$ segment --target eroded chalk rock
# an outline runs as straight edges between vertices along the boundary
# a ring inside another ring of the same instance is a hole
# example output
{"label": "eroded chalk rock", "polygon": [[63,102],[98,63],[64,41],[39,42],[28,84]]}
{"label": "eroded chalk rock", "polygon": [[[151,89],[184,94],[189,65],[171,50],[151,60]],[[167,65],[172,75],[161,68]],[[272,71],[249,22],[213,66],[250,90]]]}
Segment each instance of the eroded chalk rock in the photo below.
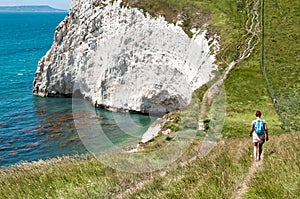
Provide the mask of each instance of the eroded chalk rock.
{"label": "eroded chalk rock", "polygon": [[113,2],[103,1],[95,6],[95,1],[73,0],[69,14],[58,26],[56,30],[52,47],[39,62],[34,81],[34,94],[42,96],[81,96],[89,100],[95,105],[118,111],[136,111],[146,113],[165,113],[185,106],[191,99],[191,95],[193,91],[210,80],[217,68],[214,63],[215,59],[212,47],[217,46],[216,41],[212,38],[207,40],[206,31],[197,32],[193,38],[189,38],[179,26],[169,23],[162,17],[155,18],[135,8],[125,8],[120,6],[120,1]]}

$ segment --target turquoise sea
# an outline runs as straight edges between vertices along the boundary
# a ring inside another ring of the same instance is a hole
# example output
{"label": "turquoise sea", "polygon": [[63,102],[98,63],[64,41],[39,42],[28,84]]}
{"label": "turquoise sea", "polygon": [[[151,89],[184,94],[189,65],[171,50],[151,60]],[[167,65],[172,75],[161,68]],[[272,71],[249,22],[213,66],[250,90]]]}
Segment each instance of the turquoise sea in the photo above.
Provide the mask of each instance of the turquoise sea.
{"label": "turquoise sea", "polygon": [[[0,13],[0,119],[0,167],[14,164],[23,161],[32,161],[42,159],[46,159],[63,155],[79,154],[87,152],[79,136],[74,124],[72,108],[72,99],[58,98],[45,98],[37,97],[32,95],[32,83],[39,59],[50,49],[53,39],[54,32],[56,27],[68,13]],[[105,134],[112,143],[124,145],[124,143],[138,142],[139,138],[145,131],[152,121],[151,117],[135,114],[131,114],[117,113],[113,113],[103,110],[97,109],[96,112],[99,117],[99,123]],[[125,124],[130,119],[129,126],[134,121],[133,127],[139,127],[134,129],[130,128],[120,128],[120,123]],[[135,133],[126,132],[131,130]],[[79,117],[85,117],[84,114]],[[118,117],[118,121],[114,120]]]}

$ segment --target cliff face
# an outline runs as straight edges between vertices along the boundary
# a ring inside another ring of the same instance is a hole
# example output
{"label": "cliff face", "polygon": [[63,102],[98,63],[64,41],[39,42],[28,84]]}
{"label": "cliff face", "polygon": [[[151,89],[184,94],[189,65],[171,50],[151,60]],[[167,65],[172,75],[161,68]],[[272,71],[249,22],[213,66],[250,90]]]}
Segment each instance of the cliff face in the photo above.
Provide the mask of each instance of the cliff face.
{"label": "cliff face", "polygon": [[125,8],[120,6],[120,2],[108,3],[111,1],[79,0],[73,0],[69,14],[59,25],[56,30],[53,45],[47,53],[39,62],[34,81],[34,94],[42,96],[75,96],[79,94],[89,100],[95,105],[117,110],[131,110],[146,113],[152,112],[165,113],[184,106],[190,101],[192,92],[197,88],[209,81],[212,77],[216,67],[213,63],[215,59],[211,49],[212,45],[217,46],[215,41],[206,39],[205,31],[200,32],[190,39],[179,26],[167,23],[163,18],[154,18],[135,8]]}

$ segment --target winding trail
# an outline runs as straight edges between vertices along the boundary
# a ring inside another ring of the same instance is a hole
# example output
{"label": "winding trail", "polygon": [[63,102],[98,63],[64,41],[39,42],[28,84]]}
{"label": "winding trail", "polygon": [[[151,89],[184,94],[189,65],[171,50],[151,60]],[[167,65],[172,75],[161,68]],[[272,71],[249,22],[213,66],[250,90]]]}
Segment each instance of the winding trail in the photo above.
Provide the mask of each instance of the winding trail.
{"label": "winding trail", "polygon": [[[260,42],[258,33],[260,30],[260,23],[258,11],[258,7],[260,0],[248,0],[247,3],[247,9],[251,9],[248,19],[245,29],[247,33],[243,35],[241,39],[246,38],[245,41],[246,47],[243,51],[238,59],[229,63],[227,63],[227,67],[225,71],[220,77],[205,93],[202,100],[201,105],[200,120],[202,117],[209,108],[213,99],[222,87],[230,72],[234,67],[235,65],[249,57],[252,53],[256,45]],[[241,198],[246,192],[248,188],[248,185],[255,173],[259,172],[262,161],[257,162],[253,162],[246,176],[240,184],[242,185],[237,188],[237,192],[233,197],[233,199],[237,199]],[[148,179],[143,181],[135,185],[133,185],[128,189],[114,197],[119,199],[124,198],[142,188],[153,180],[154,176],[150,175],[152,176]],[[199,153],[195,156],[189,159],[184,162],[179,163],[178,167],[183,167],[196,160],[205,156],[206,154]],[[208,150],[213,147],[218,143],[214,142],[204,142],[203,144]],[[169,171],[163,171],[159,173],[159,176],[164,177]],[[253,7],[251,8],[251,3],[253,3]],[[199,123],[203,122],[202,119]]]}
{"label": "winding trail", "polygon": [[[227,79],[228,75],[235,65],[249,57],[252,53],[256,45],[260,42],[258,34],[259,30],[260,32],[260,27],[259,25],[260,23],[258,11],[258,6],[260,2],[260,0],[253,0],[253,7],[251,10],[250,14],[251,22],[249,28],[246,26],[245,28],[247,32],[248,33],[242,37],[250,36],[247,42],[247,47],[243,52],[241,56],[235,61],[230,62],[232,63],[227,64],[228,66],[225,72],[219,80],[208,89],[203,98],[202,102],[202,106],[205,111],[207,110],[206,106],[208,105],[209,106],[213,98],[218,91],[223,85],[224,81]],[[254,175],[260,171],[263,162],[263,158],[262,160],[258,162],[254,161],[249,169],[249,170],[245,177],[242,181],[240,186],[237,189],[236,194],[231,198],[234,199],[241,199],[246,192],[247,192],[249,184]],[[249,6],[250,2],[248,2],[247,6]],[[255,39],[257,39],[256,41],[255,43]]]}
{"label": "winding trail", "polygon": [[252,178],[254,175],[262,170],[263,158],[259,161],[254,161],[251,166],[248,173],[247,174],[242,183],[238,188],[236,194],[230,199],[242,199],[242,196],[247,192],[249,184],[250,183]]}
{"label": "winding trail", "polygon": [[[258,34],[260,21],[259,20],[258,7],[260,0],[254,0],[254,4],[252,9],[251,10],[249,18],[250,19],[250,25],[249,27],[245,27],[245,29],[247,33],[241,37],[250,37],[246,41],[246,45],[247,45],[246,49],[242,52],[242,55],[235,61],[230,62],[232,63],[227,64],[228,66],[223,74],[219,79],[219,80],[212,85],[206,92],[204,95],[202,102],[206,102],[210,103],[217,92],[221,87],[224,83],[224,82],[227,78],[230,72],[234,67],[236,64],[244,60],[249,57],[252,53],[256,45],[260,42]],[[249,5],[249,1],[247,7],[251,6]],[[257,39],[256,41],[254,40]]]}

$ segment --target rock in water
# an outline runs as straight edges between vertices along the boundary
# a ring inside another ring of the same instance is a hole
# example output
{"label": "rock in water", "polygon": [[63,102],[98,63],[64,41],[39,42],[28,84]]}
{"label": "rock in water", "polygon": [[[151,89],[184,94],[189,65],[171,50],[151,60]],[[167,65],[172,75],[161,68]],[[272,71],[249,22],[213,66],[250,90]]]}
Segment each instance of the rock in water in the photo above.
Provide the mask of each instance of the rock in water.
{"label": "rock in water", "polygon": [[180,26],[168,23],[163,17],[152,17],[135,8],[127,8],[120,6],[120,1],[110,2],[112,1],[95,1],[73,0],[69,14],[56,28],[53,45],[43,58],[39,62],[34,81],[34,94],[41,96],[81,96],[89,100],[95,105],[118,111],[135,111],[145,113],[165,113],[183,107],[189,103],[193,91],[213,78],[213,72],[218,69],[214,63],[215,59],[214,52],[210,52],[212,45],[217,46],[216,40],[211,39],[211,41],[206,38],[206,31],[198,32],[193,38],[189,38]]}

